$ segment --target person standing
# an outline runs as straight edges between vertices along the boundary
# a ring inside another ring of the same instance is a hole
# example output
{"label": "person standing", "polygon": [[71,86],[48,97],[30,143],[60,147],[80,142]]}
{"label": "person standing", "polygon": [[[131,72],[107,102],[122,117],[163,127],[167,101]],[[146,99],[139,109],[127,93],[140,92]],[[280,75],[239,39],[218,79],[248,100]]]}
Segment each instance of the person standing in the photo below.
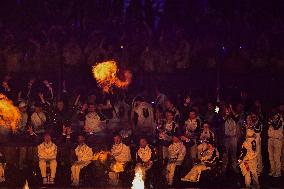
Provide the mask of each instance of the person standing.
{"label": "person standing", "polygon": [[243,175],[245,178],[245,182],[246,188],[250,188],[251,186],[251,176],[257,189],[258,187],[259,189],[259,184],[257,171],[257,167],[258,163],[257,160],[258,160],[256,136],[255,132],[251,129],[247,129],[246,134],[246,139],[243,144],[241,150],[241,154],[238,161]]}
{"label": "person standing", "polygon": [[273,177],[280,177],[281,175],[281,154],[282,146],[284,121],[282,116],[280,113],[276,113],[269,119],[268,124],[269,128],[268,129],[268,138],[269,136],[268,143],[268,147],[269,157],[271,169],[269,175]]}

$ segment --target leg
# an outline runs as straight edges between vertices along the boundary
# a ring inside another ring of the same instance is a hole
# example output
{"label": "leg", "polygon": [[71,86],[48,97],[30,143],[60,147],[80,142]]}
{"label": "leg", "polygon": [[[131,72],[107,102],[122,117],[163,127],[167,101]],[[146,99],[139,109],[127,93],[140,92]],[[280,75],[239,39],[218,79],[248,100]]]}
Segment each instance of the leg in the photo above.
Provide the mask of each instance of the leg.
{"label": "leg", "polygon": [[41,175],[44,179],[46,176],[46,160],[39,160],[39,165],[41,173]]}
{"label": "leg", "polygon": [[250,172],[246,172],[248,173],[244,175],[245,177],[245,182],[246,188],[250,188],[251,182],[251,177]]}
{"label": "leg", "polygon": [[51,160],[50,163],[51,174],[51,178],[53,178],[54,179],[56,174],[57,162],[56,160]]}
{"label": "leg", "polygon": [[275,168],[274,159],[273,140],[272,138],[269,138],[268,142],[268,146],[269,158],[271,169],[270,168],[270,173],[269,175],[271,176],[275,174]]}
{"label": "leg", "polygon": [[19,150],[19,169],[22,170],[24,166],[24,162],[26,159],[27,147],[20,147]]}
{"label": "leg", "polygon": [[167,167],[167,179],[168,185],[172,185],[173,184],[173,180],[175,171],[176,165],[175,163],[169,163]]}
{"label": "leg", "polygon": [[236,156],[237,152],[237,139],[236,137],[232,137],[230,143],[231,153],[231,157],[232,163],[231,161],[233,168],[233,170],[236,172],[238,172],[237,165],[237,154]]}
{"label": "leg", "polygon": [[274,154],[275,174],[274,176],[276,177],[280,177],[281,175],[281,157],[282,143],[282,139],[275,139],[274,145],[275,144]]}
{"label": "leg", "polygon": [[257,155],[257,172],[259,176],[263,171],[262,159],[261,146],[261,137],[259,133],[258,132],[256,139],[256,143],[257,147],[256,151]]}

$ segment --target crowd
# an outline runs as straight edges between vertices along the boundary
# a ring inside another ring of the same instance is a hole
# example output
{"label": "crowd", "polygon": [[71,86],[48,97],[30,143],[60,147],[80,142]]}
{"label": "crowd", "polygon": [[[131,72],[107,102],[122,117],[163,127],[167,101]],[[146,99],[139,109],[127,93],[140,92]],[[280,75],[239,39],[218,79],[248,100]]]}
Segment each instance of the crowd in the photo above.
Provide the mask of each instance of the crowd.
{"label": "crowd", "polygon": [[214,70],[220,61],[224,62],[221,66],[226,72],[247,73],[258,71],[277,72],[283,69],[283,49],[282,45],[283,21],[280,6],[278,11],[277,4],[249,1],[245,3],[236,1],[228,3],[224,1],[216,2],[210,0],[198,1],[192,1],[182,0],[178,2],[167,0],[159,0],[155,1],[147,0],[88,1],[80,2],[75,0],[67,1],[34,1],[19,0],[15,1],[3,2],[1,6],[2,14],[0,21],[0,52],[1,70],[8,72],[56,72],[62,69],[66,75],[81,66],[91,66],[99,61],[113,59],[117,60],[122,68],[127,68],[136,71],[142,71],[146,73],[170,73],[181,70],[200,69]]}
{"label": "crowd", "polygon": [[[157,175],[165,179],[168,185],[190,182],[200,182],[204,176],[206,181],[228,172],[238,175],[241,171],[247,188],[251,185],[251,177],[256,188],[260,186],[258,177],[269,171],[269,176],[278,178],[284,169],[283,120],[284,105],[281,101],[274,103],[283,94],[282,83],[274,78],[284,70],[283,55],[283,34],[284,26],[281,6],[261,0],[257,1],[195,0],[90,0],[81,1],[77,0],[60,1],[48,0],[5,0],[0,2],[0,74],[7,74],[1,81],[0,92],[13,101],[20,111],[21,117],[15,133],[4,127],[0,127],[0,141],[2,146],[16,144],[19,155],[16,165],[19,170],[39,168],[43,184],[54,184],[59,171],[64,167],[71,171],[70,181],[75,187],[82,183],[85,177],[81,172],[92,172],[94,177],[107,178],[110,185],[118,185],[124,176],[140,168],[148,187],[154,186]],[[121,70],[127,69],[132,71],[135,80],[128,90],[113,88],[111,94],[103,93],[99,87],[89,80],[91,65],[108,60],[115,60]],[[251,90],[257,89],[262,92],[255,96],[244,90],[236,91],[252,81],[248,77],[241,83],[241,77],[236,77],[234,81],[240,88],[233,86],[227,88],[218,86],[227,82],[221,78],[220,73],[224,75],[247,74],[252,78],[259,73],[272,73],[274,77],[268,83],[266,77]],[[203,70],[201,74],[192,75],[191,82],[201,86],[199,91],[189,90],[190,86],[180,82],[180,77],[199,70]],[[207,75],[210,71],[219,77],[217,94],[212,94],[212,90],[206,88],[212,83],[203,82],[212,78]],[[0,182],[5,181],[5,173],[5,154],[0,146]],[[269,89],[279,91],[272,94]],[[172,77],[167,80],[159,77]],[[169,79],[173,84],[169,88]],[[264,91],[265,86],[271,87]],[[263,106],[269,104],[268,108]]]}
{"label": "crowd", "polygon": [[[220,174],[230,170],[238,175],[240,169],[244,177],[246,188],[251,186],[251,175],[255,186],[259,187],[258,176],[262,175],[264,170],[270,170],[269,175],[276,178],[281,176],[284,167],[283,142],[284,106],[282,101],[266,113],[260,100],[251,98],[246,91],[242,91],[238,97],[217,102],[209,101],[205,103],[206,109],[202,109],[203,104],[196,98],[188,94],[178,100],[163,93],[159,87],[155,87],[153,101],[149,100],[141,93],[134,95],[127,90],[117,89],[111,94],[94,91],[85,96],[78,93],[70,93],[68,88],[64,83],[61,98],[59,98],[49,81],[32,79],[21,89],[17,90],[10,87],[11,77],[7,75],[2,82],[1,93],[13,100],[20,110],[21,117],[15,133],[1,126],[1,136],[2,144],[8,145],[3,140],[11,137],[13,142],[18,141],[21,146],[18,166],[20,170],[25,169],[28,155],[34,154],[32,160],[34,164],[38,162],[44,184],[53,184],[56,177],[57,161],[71,167],[71,177],[72,185],[77,186],[80,182],[80,171],[85,167],[91,166],[96,167],[94,174],[99,174],[96,170],[103,167],[104,172],[108,172],[108,182],[113,185],[118,185],[122,173],[142,167],[144,177],[150,180],[153,179],[152,166],[159,164],[158,172],[166,178],[168,185],[172,185],[180,182],[198,182],[204,171],[213,171]],[[262,161],[265,152],[269,153],[270,166],[266,167]],[[109,140],[110,136],[114,138],[114,142],[112,146]],[[49,176],[46,172],[47,165],[51,170]],[[77,158],[72,159],[72,150]]]}

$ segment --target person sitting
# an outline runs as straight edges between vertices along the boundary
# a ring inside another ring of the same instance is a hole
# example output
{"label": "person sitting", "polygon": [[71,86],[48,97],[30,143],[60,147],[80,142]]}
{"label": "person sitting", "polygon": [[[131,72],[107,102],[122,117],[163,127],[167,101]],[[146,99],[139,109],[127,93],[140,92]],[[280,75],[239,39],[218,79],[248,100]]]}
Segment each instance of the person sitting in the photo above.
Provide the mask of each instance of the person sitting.
{"label": "person sitting", "polygon": [[40,103],[36,103],[35,106],[35,110],[33,114],[32,112],[31,119],[31,126],[33,127],[29,128],[29,131],[32,136],[33,135],[42,136],[42,135],[45,131],[45,124],[47,119],[45,114],[42,110],[42,107]]}
{"label": "person sitting", "polygon": [[215,136],[213,132],[210,128],[208,123],[206,122],[203,123],[203,128],[198,138],[199,139],[199,143],[200,143],[197,147],[198,152],[198,156],[199,160],[201,157],[200,155],[202,151],[205,151],[203,150],[207,149],[207,143],[203,141],[209,141],[211,140],[215,142]]}
{"label": "person sitting", "polygon": [[[40,166],[41,175],[43,179],[43,184],[54,184],[55,175],[56,173],[57,163],[56,159],[57,153],[57,146],[51,141],[51,137],[50,134],[46,133],[44,136],[44,142],[39,145],[38,146],[39,168]],[[49,162],[50,166],[51,173],[50,178],[47,178],[46,167],[47,169],[47,162]]]}
{"label": "person sitting", "polygon": [[175,133],[172,138],[172,144],[169,146],[168,151],[169,156],[168,154],[169,159],[168,161],[166,178],[169,186],[170,184],[170,187],[173,183],[176,167],[176,166],[180,166],[182,163],[186,154],[186,149],[179,137],[178,133]]}
{"label": "person sitting", "polygon": [[90,164],[92,159],[93,159],[93,153],[92,148],[91,148],[85,144],[85,138],[83,135],[79,135],[78,138],[78,142],[79,144],[75,150],[75,153],[77,157],[77,161],[72,165],[71,170],[71,176],[72,186],[78,186],[79,184],[80,173],[81,169]]}
{"label": "person sitting", "polygon": [[136,153],[136,163],[135,170],[139,169],[137,168],[142,168],[143,180],[145,180],[146,176],[146,172],[152,167],[153,163],[153,161],[152,161],[154,156],[153,153],[153,151],[150,146],[149,146],[147,141],[146,138],[141,137],[139,141],[139,147]]}
{"label": "person sitting", "polygon": [[211,141],[206,141],[207,145],[207,149],[201,154],[201,162],[198,164],[193,166],[192,170],[184,177],[180,179],[183,181],[195,182],[199,182],[199,181],[202,171],[209,170],[214,164],[218,158],[219,157],[219,153],[217,149],[214,146],[214,141],[210,140]]}
{"label": "person sitting", "polygon": [[244,177],[245,177],[245,182],[246,188],[250,188],[251,182],[251,175],[253,179],[257,189],[258,187],[259,189],[259,184],[257,170],[257,163],[258,165],[257,158],[257,149],[256,136],[255,132],[251,129],[247,129],[246,135],[246,139],[243,144],[241,150],[241,154],[239,158],[239,162],[240,168]]}
{"label": "person sitting", "polygon": [[119,180],[119,174],[117,173],[123,172],[125,167],[126,163],[131,161],[131,157],[130,148],[121,142],[122,140],[120,135],[118,134],[117,133],[114,137],[114,144],[112,147],[110,154],[113,159],[113,163],[111,163],[110,168],[109,177],[109,181],[111,185],[117,185]]}

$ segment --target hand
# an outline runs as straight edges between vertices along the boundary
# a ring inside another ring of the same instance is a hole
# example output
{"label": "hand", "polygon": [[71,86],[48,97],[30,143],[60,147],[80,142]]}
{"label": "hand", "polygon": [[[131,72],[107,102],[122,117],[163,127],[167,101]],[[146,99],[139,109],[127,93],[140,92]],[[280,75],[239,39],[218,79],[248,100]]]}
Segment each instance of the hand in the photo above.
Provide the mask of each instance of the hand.
{"label": "hand", "polygon": [[63,125],[63,129],[62,134],[66,134],[66,129],[65,125]]}
{"label": "hand", "polygon": [[89,105],[85,104],[82,106],[82,110],[80,111],[85,112],[83,111],[87,110],[88,106]]}
{"label": "hand", "polygon": [[30,135],[34,134],[33,133],[32,127],[30,126],[29,125],[27,130]]}

